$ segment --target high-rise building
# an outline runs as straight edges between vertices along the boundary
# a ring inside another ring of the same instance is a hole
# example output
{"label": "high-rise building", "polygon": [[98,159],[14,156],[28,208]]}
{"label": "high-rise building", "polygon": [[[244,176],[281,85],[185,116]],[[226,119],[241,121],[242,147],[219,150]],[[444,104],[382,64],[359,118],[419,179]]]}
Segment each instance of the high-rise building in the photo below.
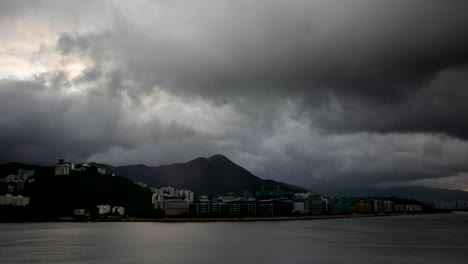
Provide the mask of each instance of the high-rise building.
{"label": "high-rise building", "polygon": [[381,213],[385,212],[384,202],[381,200],[374,200],[374,212],[377,213]]}

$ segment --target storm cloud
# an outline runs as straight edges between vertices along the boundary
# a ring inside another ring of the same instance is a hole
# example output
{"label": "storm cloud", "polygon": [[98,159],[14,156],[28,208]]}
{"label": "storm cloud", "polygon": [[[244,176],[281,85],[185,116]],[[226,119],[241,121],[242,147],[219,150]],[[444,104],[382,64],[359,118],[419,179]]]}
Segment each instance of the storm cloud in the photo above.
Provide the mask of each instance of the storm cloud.
{"label": "storm cloud", "polygon": [[346,1],[135,1],[130,4],[117,1],[37,1],[33,2],[3,1],[0,6],[0,33],[6,41],[0,45],[0,55],[4,58],[0,65],[0,141],[2,148],[0,162],[17,161],[41,163],[51,163],[60,158],[84,161],[108,162],[117,165],[140,163],[155,165],[222,153],[261,177],[277,179],[310,187],[328,185],[360,185],[423,184],[434,186],[437,180],[444,187],[468,189],[468,182],[458,179],[468,171],[468,107],[465,101],[468,96],[468,19],[465,14],[468,4],[461,1],[390,1],[353,0]]}

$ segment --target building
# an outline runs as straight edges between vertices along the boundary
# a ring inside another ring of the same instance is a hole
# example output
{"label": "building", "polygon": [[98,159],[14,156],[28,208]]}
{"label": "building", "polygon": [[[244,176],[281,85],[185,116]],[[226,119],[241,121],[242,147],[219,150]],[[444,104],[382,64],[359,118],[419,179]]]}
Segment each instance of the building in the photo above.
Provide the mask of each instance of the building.
{"label": "building", "polygon": [[111,212],[111,206],[109,205],[99,205],[97,206],[98,210],[98,214],[100,215],[104,215],[107,214]]}
{"label": "building", "polygon": [[14,182],[18,181],[19,178],[18,175],[11,174],[9,175],[5,178],[6,180],[6,182],[11,183],[9,182]]}
{"label": "building", "polygon": [[269,200],[262,200],[258,202],[258,206],[257,215],[262,216],[282,216],[291,215],[293,211],[293,202],[291,201],[279,200],[275,199],[271,199]]}
{"label": "building", "polygon": [[74,209],[73,215],[76,216],[85,216],[86,210],[84,209]]}
{"label": "building", "polygon": [[11,194],[6,194],[5,196],[1,196],[0,194],[0,205],[4,205],[21,206],[25,206],[29,205],[30,201],[30,198],[28,197],[24,197],[20,195],[16,196],[12,196]]}
{"label": "building", "polygon": [[179,196],[184,198],[182,199],[192,202],[196,201],[195,200],[195,196],[194,192],[188,190],[182,189],[178,189],[171,187],[163,187],[161,188],[151,188],[151,191],[155,194],[159,196]]}
{"label": "building", "polygon": [[356,199],[352,198],[341,197],[334,200],[333,207],[333,213],[338,214],[351,214],[356,203]]}
{"label": "building", "polygon": [[71,170],[75,169],[74,168],[74,164],[73,163],[65,162],[62,160],[60,160],[58,164],[55,165],[55,175],[58,176],[65,175],[69,175]]}
{"label": "building", "polygon": [[420,205],[406,205],[405,207],[405,211],[410,212],[422,212],[423,210],[422,206]]}
{"label": "building", "polygon": [[229,209],[229,214],[239,216],[256,216],[257,214],[257,201],[254,199],[249,199],[247,200],[237,200],[226,202],[227,205]]}
{"label": "building", "polygon": [[212,202],[205,196],[201,196],[193,205],[193,210],[190,212],[196,215],[203,215],[210,214],[212,210],[211,209],[212,205],[211,207]]}
{"label": "building", "polygon": [[32,177],[34,175],[35,171],[33,170],[27,170],[19,169],[18,172],[18,180],[22,180],[25,181]]}
{"label": "building", "polygon": [[230,209],[227,203],[222,201],[213,201],[210,205],[210,209],[212,214],[222,215],[226,215],[230,213]]}
{"label": "building", "polygon": [[326,200],[320,197],[316,196],[316,197],[305,200],[305,208],[304,212],[306,213],[313,214],[322,214],[325,212],[326,206]]}
{"label": "building", "polygon": [[124,207],[118,206],[112,208],[112,213],[115,214],[122,216],[123,216],[125,211]]}
{"label": "building", "polygon": [[16,187],[16,190],[19,191],[23,191],[24,189],[25,184],[23,180],[18,180]]}
{"label": "building", "polygon": [[353,210],[357,213],[364,214],[370,214],[371,212],[371,204],[367,203],[363,201],[359,201],[361,202],[356,203],[355,210]]}
{"label": "building", "polygon": [[[158,209],[164,211],[166,216],[172,216],[184,214],[189,213],[190,209],[190,204],[195,201],[195,196],[194,192],[187,190],[182,189],[178,189],[171,187],[163,187],[161,188],[151,188],[153,193],[152,197],[152,201],[154,209]],[[193,210],[196,211],[207,211],[211,209],[209,205],[205,205],[204,208],[198,208],[195,206]]]}
{"label": "building", "polygon": [[1,198],[2,202],[1,205],[11,205],[12,203],[12,196],[11,194],[7,194],[3,196],[0,196],[2,199]]}
{"label": "building", "polygon": [[405,212],[406,210],[406,206],[404,205],[395,205],[394,207],[394,211],[397,212]]}
{"label": "building", "polygon": [[165,200],[163,204],[163,212],[164,210],[166,216],[175,216],[179,215],[188,214],[189,212],[189,208],[190,204],[189,202],[185,200],[173,199],[168,199],[170,200]]}
{"label": "building", "polygon": [[297,199],[293,200],[293,212],[295,213],[304,214],[305,212],[305,200],[303,199]]}
{"label": "building", "polygon": [[393,202],[391,201],[387,201],[389,200],[385,201],[384,202],[384,212],[389,213],[393,212],[394,210],[393,206]]}
{"label": "building", "polygon": [[154,193],[152,197],[152,202],[155,209],[163,210],[166,216],[174,216],[189,213],[190,207],[190,201],[186,200],[184,196],[178,196],[162,195]]}
{"label": "building", "polygon": [[384,202],[381,200],[374,200],[374,208],[373,206],[374,210],[372,210],[376,213],[381,213],[385,212]]}

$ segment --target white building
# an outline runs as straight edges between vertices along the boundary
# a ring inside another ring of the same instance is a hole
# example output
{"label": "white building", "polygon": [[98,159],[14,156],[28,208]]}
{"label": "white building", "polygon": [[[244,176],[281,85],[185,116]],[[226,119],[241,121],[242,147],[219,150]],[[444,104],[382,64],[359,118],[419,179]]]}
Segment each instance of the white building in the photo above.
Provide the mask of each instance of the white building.
{"label": "white building", "polygon": [[152,196],[152,202],[155,209],[159,209],[164,211],[166,216],[171,216],[184,214],[189,212],[190,203],[194,202],[195,198],[194,192],[187,190],[182,189],[178,189],[171,187],[164,187],[160,188],[150,188],[154,192]]}
{"label": "white building", "polygon": [[124,207],[121,207],[117,206],[112,208],[112,213],[115,213],[121,216],[125,215],[124,214]]}
{"label": "white building", "polygon": [[101,215],[107,214],[111,212],[111,206],[109,205],[98,205],[97,207],[99,211],[97,212]]}
{"label": "white building", "polygon": [[19,177],[20,176],[16,175],[11,174],[7,176],[6,179],[7,182],[14,182],[18,181]]}
{"label": "white building", "polygon": [[69,175],[70,173],[70,171],[74,169],[74,164],[72,163],[60,161],[62,162],[56,165],[55,166],[55,174],[56,176],[63,175]]}
{"label": "white building", "polygon": [[21,206],[25,206],[29,204],[30,202],[30,198],[28,197],[24,197],[20,195],[16,196],[12,196],[11,194],[6,194],[5,196],[1,196],[0,194],[0,205],[4,205]]}
{"label": "white building", "polygon": [[374,209],[375,213],[381,213],[385,212],[385,209],[384,202],[380,200],[374,200]]}
{"label": "white building", "polygon": [[293,202],[293,212],[296,213],[304,214],[305,212],[305,201],[303,200],[297,200]]}
{"label": "white building", "polygon": [[384,201],[384,211],[387,212],[393,212],[393,202],[391,201]]}

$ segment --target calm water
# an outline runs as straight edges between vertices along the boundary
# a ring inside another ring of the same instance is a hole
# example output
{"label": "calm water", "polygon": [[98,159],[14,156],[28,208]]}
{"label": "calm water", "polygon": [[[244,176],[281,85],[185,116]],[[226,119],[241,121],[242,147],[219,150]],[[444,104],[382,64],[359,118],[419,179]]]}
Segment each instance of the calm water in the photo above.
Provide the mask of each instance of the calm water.
{"label": "calm water", "polygon": [[411,216],[350,219],[272,222],[165,223],[48,223],[0,224],[0,263],[192,263],[357,263],[468,263],[468,215],[433,215],[429,216]]}

